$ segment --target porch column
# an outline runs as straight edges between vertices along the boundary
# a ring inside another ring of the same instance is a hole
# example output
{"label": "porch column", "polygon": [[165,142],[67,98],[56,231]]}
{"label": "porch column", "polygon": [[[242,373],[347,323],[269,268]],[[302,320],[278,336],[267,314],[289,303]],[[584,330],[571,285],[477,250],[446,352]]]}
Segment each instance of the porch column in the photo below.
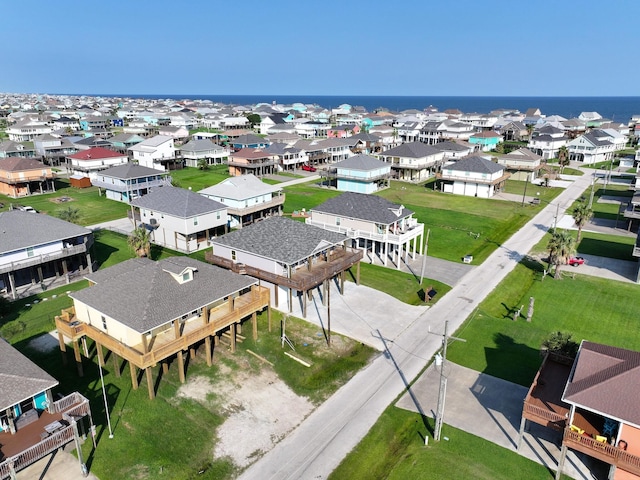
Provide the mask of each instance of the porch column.
{"label": "porch column", "polygon": [[101,344],[97,342],[95,342],[96,350],[100,365],[104,365],[105,364],[104,357],[103,349]]}
{"label": "porch column", "polygon": [[212,364],[212,353],[211,336],[207,336],[205,339],[205,351],[207,366],[211,366]]}
{"label": "porch column", "polygon": [[257,323],[257,313],[254,311],[252,314],[252,321],[253,339],[256,340],[257,340],[258,336]]}
{"label": "porch column", "polygon": [[73,343],[74,355],[77,367],[79,377],[83,377],[83,368],[81,355],[78,341],[77,339],[73,341]]}
{"label": "porch column", "polygon": [[111,351],[111,355],[113,360],[113,364],[115,376],[119,379],[121,375],[120,371],[120,367],[117,356],[115,352]]}
{"label": "porch column", "polygon": [[58,336],[59,346],[61,352],[62,358],[62,364],[66,366],[68,362],[66,354],[66,345],[64,341],[64,335],[60,332],[58,332]]}
{"label": "porch column", "polygon": [[279,285],[275,284],[275,304],[277,308],[279,305]]}
{"label": "porch column", "polygon": [[566,445],[562,445],[560,458],[558,462],[558,467],[556,473],[555,480],[560,480],[562,473],[562,471],[567,452],[567,447]]}
{"label": "porch column", "polygon": [[340,291],[341,295],[344,295],[345,281],[345,271],[343,270],[340,274]]}
{"label": "porch column", "polygon": [[178,319],[174,320],[174,339],[176,339],[180,338],[180,323]]}
{"label": "porch column", "polygon": [[12,298],[14,300],[16,300],[16,294],[15,279],[12,271],[8,273],[10,288],[11,288]]}
{"label": "porch column", "polygon": [[416,254],[417,248],[418,237],[415,237],[413,240],[413,260],[417,259],[416,258]]}
{"label": "porch column", "polygon": [[302,293],[303,299],[303,318],[306,318],[307,314],[307,291],[303,291]]}
{"label": "porch column", "polygon": [[89,252],[87,252],[86,255],[87,266],[90,273],[93,273],[93,264],[91,258],[91,256]]}
{"label": "porch column", "polygon": [[179,373],[179,378],[181,383],[185,383],[184,359],[183,351],[181,350],[177,352],[177,356]]}
{"label": "porch column", "polygon": [[231,353],[235,353],[236,349],[236,325],[237,324],[233,323],[230,326],[230,349]]}
{"label": "porch column", "polygon": [[527,421],[525,417],[523,416],[521,420],[521,424],[520,425],[518,441],[517,443],[516,450],[519,450],[521,446],[523,435],[525,431],[526,427],[526,423]]}
{"label": "porch column", "polygon": [[146,377],[148,390],[149,397],[152,401],[155,397],[155,394],[153,384],[152,372],[150,367],[147,367],[145,370]]}
{"label": "porch column", "polygon": [[356,285],[360,286],[360,261],[358,261],[356,271]]}
{"label": "porch column", "polygon": [[386,240],[384,243],[383,260],[384,266],[387,266],[388,248],[388,244]]}
{"label": "porch column", "polygon": [[137,370],[136,366],[131,362],[129,361],[130,372],[133,390],[138,390]]}

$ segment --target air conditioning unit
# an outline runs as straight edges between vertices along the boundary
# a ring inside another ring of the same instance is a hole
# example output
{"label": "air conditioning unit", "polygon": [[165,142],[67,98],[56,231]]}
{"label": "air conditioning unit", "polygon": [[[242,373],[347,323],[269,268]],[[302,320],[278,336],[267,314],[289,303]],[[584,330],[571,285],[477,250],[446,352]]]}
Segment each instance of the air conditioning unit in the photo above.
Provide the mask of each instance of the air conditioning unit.
{"label": "air conditioning unit", "polygon": [[152,226],[157,226],[158,224],[157,219],[153,218],[152,217],[149,221],[149,224]]}

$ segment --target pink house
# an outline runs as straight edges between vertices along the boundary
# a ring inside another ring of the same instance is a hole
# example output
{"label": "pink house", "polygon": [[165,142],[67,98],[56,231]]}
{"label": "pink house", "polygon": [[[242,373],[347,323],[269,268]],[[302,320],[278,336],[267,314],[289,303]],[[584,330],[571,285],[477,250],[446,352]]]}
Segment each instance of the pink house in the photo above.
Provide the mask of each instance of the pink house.
{"label": "pink house", "polygon": [[331,127],[327,132],[327,138],[344,138],[352,136],[358,134],[362,129],[357,125],[341,125],[339,126]]}

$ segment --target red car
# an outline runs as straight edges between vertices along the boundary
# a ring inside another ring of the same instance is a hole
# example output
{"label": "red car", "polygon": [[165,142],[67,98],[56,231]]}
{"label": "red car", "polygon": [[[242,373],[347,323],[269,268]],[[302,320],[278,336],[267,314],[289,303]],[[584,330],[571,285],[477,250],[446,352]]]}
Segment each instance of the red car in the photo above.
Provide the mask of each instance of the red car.
{"label": "red car", "polygon": [[576,267],[585,263],[585,259],[583,257],[577,256],[579,257],[573,257],[569,258],[568,263],[567,261],[568,265]]}
{"label": "red car", "polygon": [[302,165],[302,170],[312,172],[316,172],[317,169],[314,167],[310,165],[304,164],[306,165]]}

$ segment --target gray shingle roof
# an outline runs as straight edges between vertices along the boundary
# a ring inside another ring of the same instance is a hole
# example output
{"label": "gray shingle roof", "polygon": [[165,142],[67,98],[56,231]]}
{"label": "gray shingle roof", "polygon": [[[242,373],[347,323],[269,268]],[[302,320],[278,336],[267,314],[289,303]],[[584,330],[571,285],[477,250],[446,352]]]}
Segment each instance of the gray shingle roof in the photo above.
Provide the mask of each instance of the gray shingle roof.
{"label": "gray shingle roof", "polygon": [[134,206],[160,212],[180,218],[189,218],[198,215],[202,215],[227,208],[222,203],[212,200],[197,193],[185,189],[169,186],[161,187],[147,194],[131,201],[130,204]]}
{"label": "gray shingle roof", "polygon": [[408,142],[410,143],[405,143],[397,147],[381,152],[381,155],[388,156],[395,156],[405,158],[423,158],[439,154],[439,150],[422,142]]}
{"label": "gray shingle roof", "polygon": [[58,385],[58,381],[32,362],[4,340],[0,339],[0,410],[4,411],[8,408],[36,395],[41,392],[45,391]]}
{"label": "gray shingle roof", "polygon": [[217,238],[211,243],[223,245],[290,265],[294,264],[324,249],[328,246],[341,244],[347,239],[346,235],[325,230],[321,228],[305,224],[294,220],[281,217],[272,217]]}
{"label": "gray shingle roof", "polygon": [[335,168],[340,169],[345,169],[367,171],[375,170],[386,167],[391,168],[391,164],[377,159],[368,155],[361,154],[350,157],[335,164]]}
{"label": "gray shingle roof", "polygon": [[[105,315],[139,332],[143,333],[181,317],[204,306],[257,283],[256,279],[236,274],[227,270],[186,257],[172,257],[157,262],[144,258],[132,259],[86,276],[97,285],[73,293],[69,296],[96,309]],[[168,272],[179,273],[188,268],[196,268],[192,280],[181,284]]]}
{"label": "gray shingle roof", "polygon": [[403,218],[410,216],[413,212],[402,205],[395,204],[379,196],[359,193],[346,192],[341,195],[328,200],[318,206],[311,209],[313,211],[327,213],[343,217],[363,220],[382,224],[386,225],[390,225]]}
{"label": "gray shingle roof", "polygon": [[168,172],[150,168],[131,163],[115,166],[114,166],[100,172],[100,175],[108,176],[119,179],[129,179],[147,177],[164,176],[168,175]]}
{"label": "gray shingle roof", "polygon": [[504,166],[498,164],[478,156],[472,156],[459,160],[451,165],[447,165],[445,169],[454,171],[458,171],[480,173],[487,173],[492,174],[504,170]]}
{"label": "gray shingle roof", "polygon": [[202,139],[200,140],[192,140],[187,143],[179,148],[180,151],[187,152],[200,152],[213,150],[220,151],[224,151],[224,148],[216,144],[208,139]]}
{"label": "gray shingle roof", "polygon": [[48,215],[16,210],[12,210],[0,213],[0,254],[72,238],[90,234],[91,230],[76,225]]}

